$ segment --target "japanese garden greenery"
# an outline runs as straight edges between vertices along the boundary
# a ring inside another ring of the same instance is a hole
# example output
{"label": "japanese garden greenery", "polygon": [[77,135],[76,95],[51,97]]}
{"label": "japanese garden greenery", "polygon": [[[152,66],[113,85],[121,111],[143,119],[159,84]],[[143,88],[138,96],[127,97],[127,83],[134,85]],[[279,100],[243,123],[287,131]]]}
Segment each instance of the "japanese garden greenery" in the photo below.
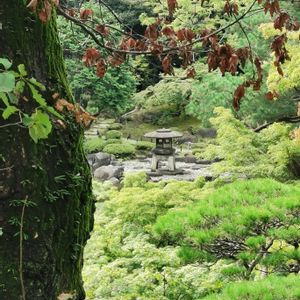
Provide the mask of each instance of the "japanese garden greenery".
{"label": "japanese garden greenery", "polygon": [[[48,0],[14,1],[3,0],[0,4],[0,29],[5,31],[5,42],[0,38],[0,126],[2,142],[0,148],[0,272],[0,299],[91,300],[109,299],[116,300],[214,300],[295,300],[300,298],[300,54],[299,4],[293,1],[245,0],[226,1],[154,0],[141,1],[131,0]],[[145,163],[156,143],[143,139],[144,132],[167,126],[185,134],[173,144],[181,160],[191,159],[193,163],[209,165],[210,175],[189,180],[164,179],[158,182],[145,172],[131,172],[103,182],[91,177],[96,168],[91,161],[98,152],[110,161],[108,168],[122,169],[125,163]],[[237,59],[238,50],[246,51],[245,57]],[[206,131],[211,133],[208,137],[199,133]],[[12,33],[18,35],[15,43]],[[139,51],[138,42],[144,43]]]}

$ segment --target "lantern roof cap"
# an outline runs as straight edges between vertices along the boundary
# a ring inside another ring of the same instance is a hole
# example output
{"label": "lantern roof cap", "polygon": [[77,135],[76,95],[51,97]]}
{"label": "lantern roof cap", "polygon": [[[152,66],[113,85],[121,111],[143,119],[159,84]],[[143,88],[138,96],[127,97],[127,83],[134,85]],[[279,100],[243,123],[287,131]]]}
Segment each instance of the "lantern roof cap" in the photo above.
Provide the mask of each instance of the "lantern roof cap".
{"label": "lantern roof cap", "polygon": [[179,132],[175,131],[173,131],[170,129],[163,128],[155,131],[151,132],[145,134],[144,137],[149,138],[178,138],[183,136],[183,134]]}

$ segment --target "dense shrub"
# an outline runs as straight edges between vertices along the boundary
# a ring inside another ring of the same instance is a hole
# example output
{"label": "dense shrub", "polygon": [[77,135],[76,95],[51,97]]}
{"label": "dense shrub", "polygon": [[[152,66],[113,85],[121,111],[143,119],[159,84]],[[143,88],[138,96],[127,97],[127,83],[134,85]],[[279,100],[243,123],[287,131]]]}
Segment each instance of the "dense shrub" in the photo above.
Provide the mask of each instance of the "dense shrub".
{"label": "dense shrub", "polygon": [[150,150],[154,148],[155,144],[151,142],[147,141],[138,141],[135,146],[136,146],[136,149],[139,150]]}
{"label": "dense shrub", "polygon": [[245,174],[249,177],[272,177],[282,181],[295,178],[295,173],[291,166],[292,161],[297,159],[297,154],[300,148],[300,144],[290,139],[291,128],[285,124],[275,123],[267,128],[258,133],[254,132],[233,116],[230,110],[219,107],[215,109],[215,117],[210,121],[217,130],[217,139],[207,146],[204,151],[196,153],[196,157],[210,159],[219,158],[224,159],[218,163],[212,166],[216,176],[225,172],[229,172],[236,175],[241,174]]}
{"label": "dense shrub", "polygon": [[105,141],[102,139],[98,137],[94,137],[96,138],[89,138],[85,140],[83,145],[84,149],[87,154],[92,153],[94,153],[102,151],[105,146]]}
{"label": "dense shrub", "polygon": [[135,147],[132,145],[128,143],[120,143],[116,144],[109,144],[104,147],[103,151],[114,155],[118,158],[124,158],[133,156],[135,153]]}
{"label": "dense shrub", "polygon": [[110,124],[108,128],[110,130],[118,130],[122,129],[123,125],[122,127],[122,124],[118,123],[112,123],[114,124]]}
{"label": "dense shrub", "polygon": [[204,298],[204,300],[239,300],[243,299],[252,300],[294,300],[299,299],[300,291],[300,276],[293,276],[285,277],[271,276],[262,280],[254,282],[242,282],[231,284],[225,287],[223,291],[219,294],[210,295]]}
{"label": "dense shrub", "polygon": [[105,140],[105,145],[112,144],[120,144],[120,139],[109,139]]}
{"label": "dense shrub", "polygon": [[116,130],[110,130],[106,132],[106,139],[121,139],[122,135],[122,133],[120,131]]}
{"label": "dense shrub", "polygon": [[[293,289],[289,295],[297,294],[297,289],[289,285],[289,278],[279,277],[283,284],[277,284],[277,277],[251,283],[244,280],[260,279],[268,273],[287,274],[299,267],[299,251],[296,246],[300,239],[299,231],[300,183],[284,184],[268,179],[259,179],[247,181],[238,181],[232,184],[218,182],[205,183],[201,176],[195,182],[162,181],[158,183],[148,182],[145,172],[125,174],[124,187],[120,190],[108,190],[103,184],[95,187],[100,201],[105,197],[105,204],[97,204],[94,232],[85,249],[85,264],[83,274],[88,299],[151,299],[156,300],[183,299],[192,300],[201,299],[212,293],[211,299],[246,299],[244,295],[248,290],[247,299],[258,300],[265,291],[273,296],[274,289],[267,290],[272,281],[278,289],[279,300],[285,299],[284,288]],[[252,261],[256,267],[250,272],[245,266],[250,266]],[[237,285],[227,285],[234,281],[243,281]],[[270,241],[274,242],[266,251],[267,247]],[[272,296],[266,299],[278,299]]]}
{"label": "dense shrub", "polygon": [[[297,245],[300,241],[299,220],[300,196],[300,186],[287,185],[268,179],[258,179],[239,181],[225,185],[198,202],[184,209],[174,210],[159,218],[153,228],[159,240],[160,245],[164,244],[168,245],[173,244],[182,246],[180,253],[182,260],[186,262],[197,261],[215,261],[221,258],[230,259],[239,263],[241,267],[238,272],[243,272],[246,279],[252,276],[258,264],[268,273],[277,272],[281,274],[293,273],[293,267],[300,271],[300,265],[297,257],[300,253]],[[264,255],[259,255],[264,250]]]}
{"label": "dense shrub", "polygon": [[144,172],[140,172],[138,173],[130,173],[126,174],[124,179],[123,181],[124,187],[145,187],[148,177],[147,179],[147,174]]}

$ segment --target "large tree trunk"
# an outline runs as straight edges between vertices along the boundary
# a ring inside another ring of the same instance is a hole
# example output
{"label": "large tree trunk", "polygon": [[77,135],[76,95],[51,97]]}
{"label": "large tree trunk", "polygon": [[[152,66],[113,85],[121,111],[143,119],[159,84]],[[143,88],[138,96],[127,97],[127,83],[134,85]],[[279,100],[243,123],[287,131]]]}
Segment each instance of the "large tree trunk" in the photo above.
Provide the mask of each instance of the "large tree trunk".
{"label": "large tree trunk", "polygon": [[[91,176],[82,149],[82,129],[70,119],[67,123],[67,129],[54,128],[48,139],[35,144],[29,136],[27,129],[14,126],[1,127],[5,122],[0,115],[0,279],[0,300],[26,299],[35,300],[43,299],[48,300],[56,299],[62,293],[72,294],[74,299],[84,299],[81,274],[83,249],[93,224],[93,203],[91,195]],[[35,14],[27,10],[25,0],[0,0],[0,57],[6,57],[14,61],[14,68],[20,63],[24,63],[30,75],[46,85],[48,92],[47,99],[51,104],[51,94],[57,92],[72,101],[66,78],[62,55],[56,28],[55,16],[46,24],[41,23]],[[32,111],[34,100],[21,104],[26,111]],[[26,199],[35,205],[24,206],[19,200]]]}

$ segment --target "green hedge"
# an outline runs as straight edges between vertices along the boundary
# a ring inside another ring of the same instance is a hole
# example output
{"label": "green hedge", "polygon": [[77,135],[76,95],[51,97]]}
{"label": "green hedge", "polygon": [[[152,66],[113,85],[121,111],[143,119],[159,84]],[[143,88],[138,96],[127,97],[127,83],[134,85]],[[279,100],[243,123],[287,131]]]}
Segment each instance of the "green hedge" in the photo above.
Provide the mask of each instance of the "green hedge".
{"label": "green hedge", "polygon": [[109,139],[105,140],[105,145],[112,144],[120,144],[120,139]]}
{"label": "green hedge", "polygon": [[106,132],[106,139],[121,139],[122,135],[122,133],[120,131],[116,130],[110,130]]}
{"label": "green hedge", "polygon": [[124,158],[133,156],[135,152],[135,148],[133,145],[126,143],[121,143],[117,144],[109,144],[104,147],[103,151],[114,155],[118,158]]}
{"label": "green hedge", "polygon": [[114,124],[109,125],[108,129],[111,130],[118,130],[122,129],[123,125],[122,127],[122,124],[118,123],[114,123]]}
{"label": "green hedge", "polygon": [[84,150],[87,154],[94,153],[102,151],[105,146],[105,141],[102,139],[98,137],[94,137],[96,138],[90,138],[85,140],[83,145],[84,149]]}

